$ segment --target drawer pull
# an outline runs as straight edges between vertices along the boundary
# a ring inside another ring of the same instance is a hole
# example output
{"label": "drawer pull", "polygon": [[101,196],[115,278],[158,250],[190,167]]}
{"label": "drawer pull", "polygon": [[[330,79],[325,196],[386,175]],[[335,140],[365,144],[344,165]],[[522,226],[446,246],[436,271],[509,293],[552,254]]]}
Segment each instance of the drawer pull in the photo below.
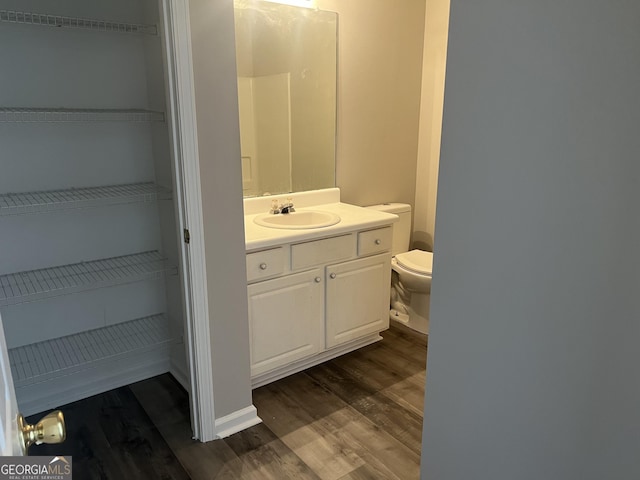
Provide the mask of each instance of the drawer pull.
{"label": "drawer pull", "polygon": [[335,279],[336,277],[336,273],[331,273],[330,276],[331,279]]}
{"label": "drawer pull", "polygon": [[250,283],[270,277],[274,277],[284,273],[286,263],[285,256],[287,251],[283,246],[257,252],[251,252],[246,254],[246,267],[247,281]]}
{"label": "drawer pull", "polygon": [[380,239],[376,239],[375,242],[376,245],[380,245],[382,243]]}
{"label": "drawer pull", "polygon": [[320,283],[321,281],[321,277],[317,276],[319,277],[315,277],[315,279],[314,279],[316,283]]}

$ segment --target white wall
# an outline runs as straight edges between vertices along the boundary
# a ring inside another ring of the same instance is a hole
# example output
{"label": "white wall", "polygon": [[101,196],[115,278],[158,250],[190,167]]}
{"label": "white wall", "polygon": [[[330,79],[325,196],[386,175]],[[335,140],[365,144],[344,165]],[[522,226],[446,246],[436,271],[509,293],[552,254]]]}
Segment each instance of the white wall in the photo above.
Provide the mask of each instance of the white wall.
{"label": "white wall", "polygon": [[640,139],[640,111],[638,47],[640,43],[640,3],[616,0],[607,2],[510,0],[452,1],[439,185],[436,251],[432,297],[422,468],[423,478],[442,480],[492,479],[534,479],[591,480],[640,478],[640,383],[638,379],[640,331],[639,271]]}
{"label": "white wall", "polygon": [[360,205],[367,205],[385,202],[400,202],[413,204],[415,196],[415,179],[418,138],[425,0],[402,0],[401,5],[395,0],[317,0],[320,9],[338,12],[338,81],[336,182],[341,191],[343,201]]}
{"label": "white wall", "polygon": [[211,327],[212,365],[215,401],[215,417],[219,418],[251,405],[249,358],[248,313],[245,262],[239,127],[234,39],[233,0],[189,0],[190,10],[196,106],[204,223],[206,264]]}
{"label": "white wall", "polygon": [[423,58],[420,119],[417,159],[412,247],[431,251],[434,244],[437,183],[440,154],[446,61],[450,0],[426,0]]}

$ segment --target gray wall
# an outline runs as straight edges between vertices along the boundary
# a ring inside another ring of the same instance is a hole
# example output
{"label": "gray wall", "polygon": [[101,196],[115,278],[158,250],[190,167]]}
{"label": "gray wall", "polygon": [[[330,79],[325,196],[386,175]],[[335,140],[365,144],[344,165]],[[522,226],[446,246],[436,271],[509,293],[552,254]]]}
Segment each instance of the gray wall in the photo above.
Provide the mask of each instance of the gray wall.
{"label": "gray wall", "polygon": [[[411,0],[401,9],[392,0],[377,0],[373,6],[368,0],[341,2],[335,0],[318,0],[319,8],[339,12],[339,52],[337,181],[345,201],[364,205],[389,201],[412,203],[414,198],[424,15],[424,0]],[[205,232],[212,338],[216,418],[251,405],[246,287],[245,283],[240,154],[237,105],[233,9],[233,0],[190,0],[192,40]]]}
{"label": "gray wall", "polygon": [[246,283],[239,130],[234,39],[233,0],[190,0],[190,7],[193,61],[204,224],[206,263],[211,330],[213,373],[216,419],[251,405],[248,327],[248,313]]}
{"label": "gray wall", "polygon": [[421,105],[416,173],[416,182],[412,240],[412,247],[431,251],[434,243],[438,171],[440,156],[446,65],[450,0],[428,0],[426,5],[422,76]]}
{"label": "gray wall", "polygon": [[437,218],[422,469],[423,478],[439,480],[498,479],[640,479],[638,452],[640,441],[640,317],[639,282],[640,127],[640,2],[611,1],[452,0]]}

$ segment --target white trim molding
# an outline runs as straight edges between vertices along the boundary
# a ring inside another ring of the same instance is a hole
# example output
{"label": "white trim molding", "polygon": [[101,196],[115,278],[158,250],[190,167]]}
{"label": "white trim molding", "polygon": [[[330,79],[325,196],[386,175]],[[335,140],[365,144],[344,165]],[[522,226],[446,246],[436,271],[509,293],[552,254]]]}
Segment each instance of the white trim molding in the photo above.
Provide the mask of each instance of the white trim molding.
{"label": "white trim molding", "polygon": [[190,367],[190,406],[194,438],[205,442],[218,438],[215,418],[211,344],[211,325],[209,314],[202,207],[195,98],[191,45],[189,0],[163,0],[162,5],[166,31],[164,38],[168,75],[174,153],[176,160],[176,196],[179,200],[180,227],[189,229],[190,241],[188,247],[182,242],[182,271],[185,287],[185,308],[187,317],[185,337]]}
{"label": "white trim molding", "polygon": [[225,438],[233,434],[258,424],[262,422],[261,418],[257,415],[257,409],[252,405],[215,420],[215,425],[218,439]]}

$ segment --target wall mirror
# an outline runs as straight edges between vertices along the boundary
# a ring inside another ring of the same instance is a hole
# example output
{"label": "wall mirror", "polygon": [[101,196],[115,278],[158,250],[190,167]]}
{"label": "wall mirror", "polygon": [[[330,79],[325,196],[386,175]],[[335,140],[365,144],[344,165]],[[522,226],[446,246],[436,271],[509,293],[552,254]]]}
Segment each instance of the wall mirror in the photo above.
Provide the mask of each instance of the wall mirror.
{"label": "wall mirror", "polygon": [[335,187],[336,104],[337,64],[337,13],[256,0],[235,0],[235,19],[243,185],[244,196],[276,194]]}

